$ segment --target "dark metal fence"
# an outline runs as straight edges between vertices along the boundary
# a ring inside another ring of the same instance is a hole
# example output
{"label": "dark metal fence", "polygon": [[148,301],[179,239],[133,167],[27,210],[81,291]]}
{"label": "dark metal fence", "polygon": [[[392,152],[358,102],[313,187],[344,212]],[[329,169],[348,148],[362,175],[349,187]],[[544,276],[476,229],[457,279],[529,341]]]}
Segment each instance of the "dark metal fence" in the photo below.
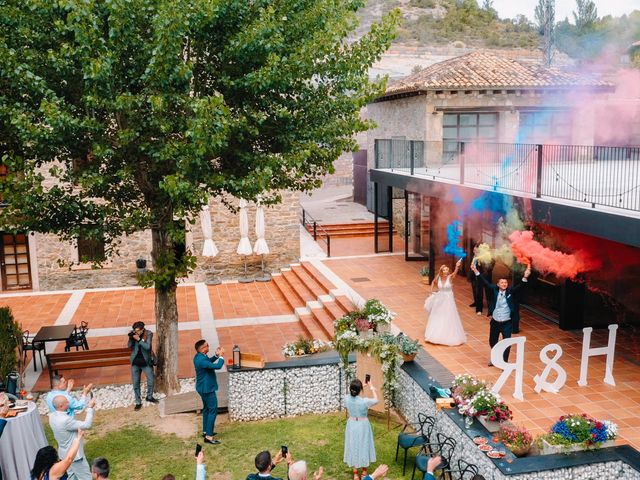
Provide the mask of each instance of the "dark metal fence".
{"label": "dark metal fence", "polygon": [[315,241],[318,241],[318,237],[326,243],[326,247],[327,257],[331,257],[331,238],[329,234],[316,220],[312,218],[310,214],[303,209],[300,219],[303,226],[312,234]]}
{"label": "dark metal fence", "polygon": [[375,163],[377,168],[444,181],[530,197],[559,199],[587,204],[592,208],[602,206],[634,211],[640,211],[640,146],[627,147],[489,143],[471,143],[459,142],[454,149],[450,143],[444,149],[444,142],[427,142],[396,139],[390,140],[376,140]]}

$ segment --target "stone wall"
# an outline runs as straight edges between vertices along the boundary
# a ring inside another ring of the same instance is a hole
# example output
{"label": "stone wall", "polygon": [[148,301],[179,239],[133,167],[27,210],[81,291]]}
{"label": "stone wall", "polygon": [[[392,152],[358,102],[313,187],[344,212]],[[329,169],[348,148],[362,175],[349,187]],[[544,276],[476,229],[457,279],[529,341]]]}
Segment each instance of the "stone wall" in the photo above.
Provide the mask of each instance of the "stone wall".
{"label": "stone wall", "polygon": [[[628,480],[640,480],[640,473],[629,465],[619,460],[562,468],[553,469],[553,462],[541,459],[539,471],[531,473],[515,473],[513,462],[519,461],[509,454],[504,460],[500,460],[502,467],[506,474],[473,443],[471,436],[466,433],[462,417],[454,410],[437,410],[434,402],[424,389],[406,372],[400,368],[398,379],[399,386],[396,402],[396,409],[410,422],[418,422],[418,413],[424,413],[437,419],[433,433],[440,432],[456,440],[456,446],[451,463],[457,468],[458,460],[462,459],[477,466],[480,474],[487,479],[502,480],[593,480],[621,478]],[[508,474],[510,470],[514,470],[514,474]]]}
{"label": "stone wall", "polygon": [[[247,421],[315,413],[324,413],[337,411],[341,408],[344,389],[341,384],[344,377],[339,366],[335,364],[293,368],[276,368],[251,371],[229,372],[229,415],[233,421]],[[322,385],[321,390],[315,387]]]}
{"label": "stone wall", "polygon": [[[151,234],[149,230],[122,238],[116,253],[100,269],[89,265],[71,265],[78,260],[76,250],[72,243],[62,242],[54,235],[36,234],[36,254],[37,272],[32,272],[32,276],[38,275],[40,290],[51,290],[129,286],[137,284],[135,259],[146,258],[148,267],[151,267]],[[201,257],[203,239],[199,219],[192,225],[188,225],[187,244],[198,257],[198,266],[187,281],[203,281],[212,277],[212,266],[222,278],[237,278],[244,270],[243,258],[235,253],[240,236],[238,215],[232,212],[218,199],[213,199],[210,203],[213,231],[213,238],[220,253],[213,259]],[[298,217],[300,213],[299,194],[295,192],[282,192],[283,200],[280,204],[265,208],[265,237],[271,253],[265,256],[265,269],[275,271],[299,260],[300,249]],[[249,225],[249,237],[251,244],[255,244],[255,204],[250,204],[248,209]],[[248,270],[251,275],[260,271],[260,256],[252,255],[247,257]],[[231,204],[238,206],[238,201],[232,198]]]}

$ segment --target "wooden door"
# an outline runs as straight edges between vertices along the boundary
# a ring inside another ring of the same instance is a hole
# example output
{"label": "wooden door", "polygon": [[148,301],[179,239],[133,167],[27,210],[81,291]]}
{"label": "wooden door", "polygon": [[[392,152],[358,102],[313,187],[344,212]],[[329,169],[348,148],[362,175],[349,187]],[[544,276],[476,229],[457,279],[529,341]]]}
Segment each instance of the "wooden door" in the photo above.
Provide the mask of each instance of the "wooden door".
{"label": "wooden door", "polygon": [[32,288],[30,268],[30,262],[28,246],[28,236],[22,233],[14,235],[8,233],[0,232],[0,273],[3,290],[9,290],[28,289]]}

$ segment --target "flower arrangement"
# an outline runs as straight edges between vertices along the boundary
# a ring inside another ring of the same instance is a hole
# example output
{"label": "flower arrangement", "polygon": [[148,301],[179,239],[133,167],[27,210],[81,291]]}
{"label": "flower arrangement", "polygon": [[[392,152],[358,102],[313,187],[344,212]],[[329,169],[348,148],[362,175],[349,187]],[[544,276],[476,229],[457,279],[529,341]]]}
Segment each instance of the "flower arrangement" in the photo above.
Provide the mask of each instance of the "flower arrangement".
{"label": "flower arrangement", "polygon": [[497,436],[500,442],[501,442],[517,456],[524,456],[530,449],[533,442],[533,438],[530,432],[525,427],[504,423],[501,427]]}
{"label": "flower arrangement", "polygon": [[455,376],[452,386],[453,397],[459,405],[463,401],[468,400],[481,391],[488,389],[488,385],[484,380],[480,380],[473,376],[468,374],[460,374]]}
{"label": "flower arrangement", "polygon": [[615,423],[608,421],[599,421],[584,413],[582,414],[575,414],[563,415],[552,426],[549,433],[538,438],[545,441],[549,444],[558,446],[567,447],[574,445],[580,445],[586,448],[599,448],[605,441],[614,440],[617,436],[618,427]]}
{"label": "flower arrangement", "polygon": [[401,334],[396,337],[396,342],[399,348],[401,353],[405,355],[413,355],[417,354],[419,346],[419,341],[410,338]]}
{"label": "flower arrangement", "polygon": [[428,277],[430,273],[429,267],[427,265],[419,270],[419,274],[423,277]]}
{"label": "flower arrangement", "polygon": [[330,342],[325,342],[318,339],[309,339],[300,335],[295,342],[288,343],[283,346],[282,352],[285,357],[292,357],[322,352],[330,349],[334,345]]}
{"label": "flower arrangement", "polygon": [[[380,361],[384,378],[382,389],[386,406],[391,407],[397,386],[396,371],[401,359],[399,346],[394,335],[387,332],[382,332],[382,326],[389,325],[394,318],[395,314],[389,310],[379,301],[374,298],[366,302],[362,309],[355,310],[334,321],[335,334],[334,339],[334,345],[341,358],[348,382],[355,371],[349,364],[348,356],[350,352],[370,353]],[[370,336],[359,336],[358,331],[371,330],[378,334]]]}

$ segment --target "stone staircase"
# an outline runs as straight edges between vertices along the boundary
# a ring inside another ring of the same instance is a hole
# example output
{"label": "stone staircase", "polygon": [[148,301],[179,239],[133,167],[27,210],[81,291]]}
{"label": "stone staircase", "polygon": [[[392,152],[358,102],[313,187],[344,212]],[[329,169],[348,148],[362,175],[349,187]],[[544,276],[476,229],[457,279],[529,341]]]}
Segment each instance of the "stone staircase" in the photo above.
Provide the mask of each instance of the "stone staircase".
{"label": "stone staircase", "polygon": [[328,342],[333,338],[334,332],[333,321],[355,308],[350,299],[343,294],[310,263],[303,262],[299,264],[293,264],[288,268],[284,268],[272,275],[273,281],[282,294],[286,301],[292,308],[303,327],[310,337]]}
{"label": "stone staircase", "polygon": [[[317,231],[318,235],[324,235],[326,233],[332,237],[352,237],[373,236],[375,233],[375,226],[374,222],[368,222],[364,223],[354,223],[332,224],[321,224],[322,229],[318,227]],[[389,225],[387,221],[379,221],[379,233],[384,234],[389,232]],[[313,235],[313,226],[308,224],[306,227],[309,232]]]}

